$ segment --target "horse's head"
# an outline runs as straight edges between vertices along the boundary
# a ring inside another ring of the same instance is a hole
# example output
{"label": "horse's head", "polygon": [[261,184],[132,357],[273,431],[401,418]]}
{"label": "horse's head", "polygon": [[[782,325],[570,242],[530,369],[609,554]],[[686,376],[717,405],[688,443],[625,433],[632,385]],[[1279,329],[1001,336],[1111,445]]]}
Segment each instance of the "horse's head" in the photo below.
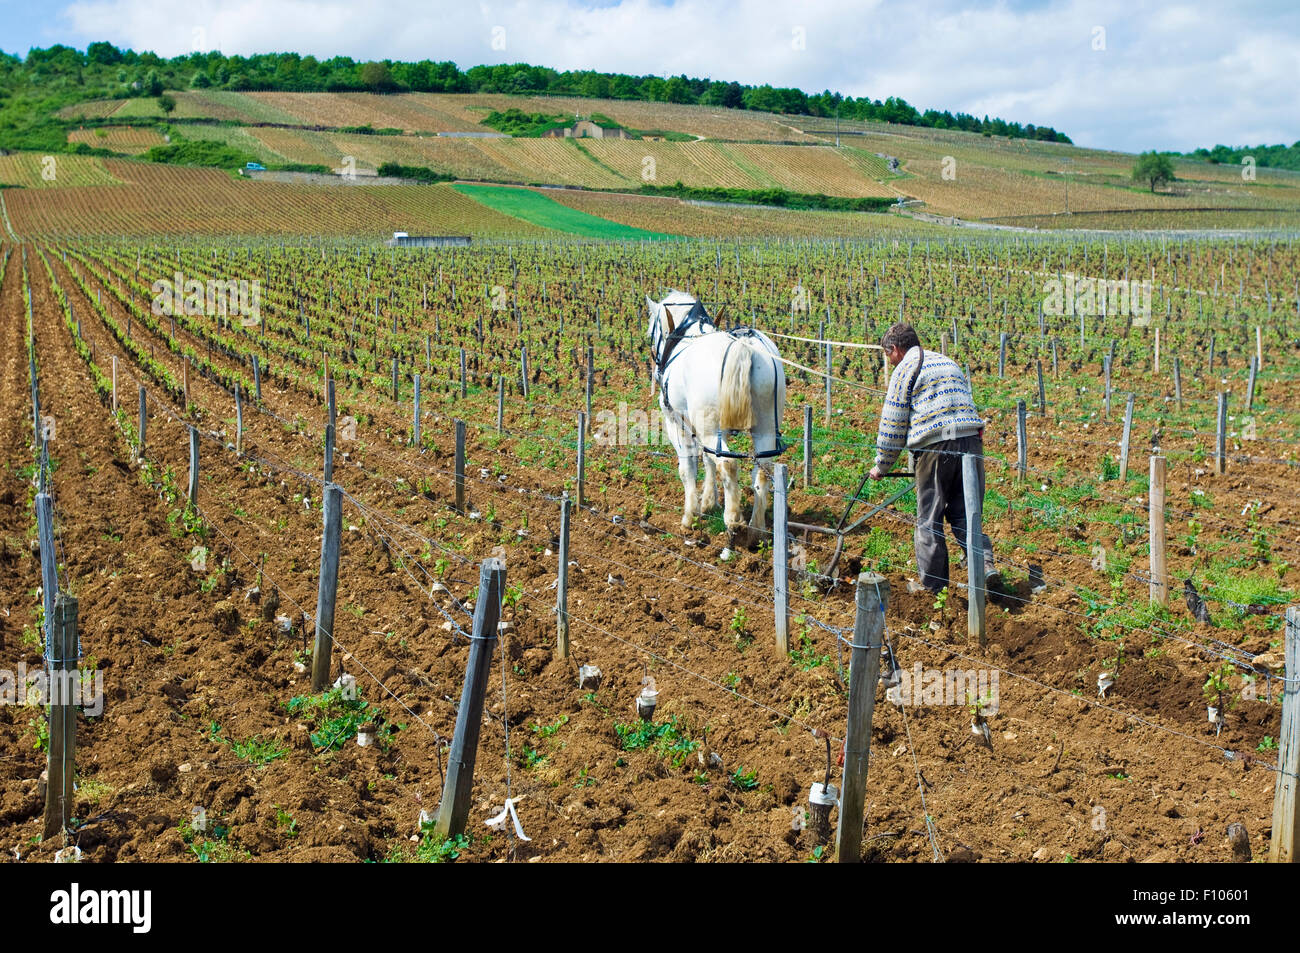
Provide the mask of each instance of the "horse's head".
{"label": "horse's head", "polygon": [[646,301],[649,318],[646,335],[653,340],[656,336],[656,328],[660,329],[660,337],[666,336],[670,329],[665,324],[665,312],[661,305],[647,295]]}
{"label": "horse's head", "polygon": [[676,290],[671,290],[660,303],[646,296],[650,318],[646,335],[652,338],[656,338],[656,326],[659,330],[658,336],[662,339],[682,325],[689,325],[687,334],[703,333],[713,329],[713,321],[702,303],[694,295]]}

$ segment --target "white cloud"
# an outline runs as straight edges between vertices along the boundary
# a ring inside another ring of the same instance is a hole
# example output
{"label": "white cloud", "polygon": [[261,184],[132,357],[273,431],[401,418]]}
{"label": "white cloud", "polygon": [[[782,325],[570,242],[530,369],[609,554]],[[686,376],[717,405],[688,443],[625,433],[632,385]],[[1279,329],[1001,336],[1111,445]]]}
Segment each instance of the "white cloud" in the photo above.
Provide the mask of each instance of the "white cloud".
{"label": "white cloud", "polygon": [[[63,41],[81,46],[99,39],[172,57],[194,49],[197,29],[206,48],[241,54],[292,51],[324,57],[455,60],[462,68],[483,63],[522,61],[556,68],[699,76],[872,96],[899,95],[920,108],[939,108],[1054,126],[1084,145],[1130,150],[1187,148],[1223,143],[1291,142],[1300,137],[1293,94],[1300,85],[1300,13],[1284,1],[1229,8],[1209,0],[1190,0],[1173,6],[1118,0],[970,5],[952,0],[931,3],[825,0],[794,5],[778,0],[626,0],[622,2],[497,2],[472,4],[398,0],[380,5],[343,0],[202,0],[184,7],[159,0],[78,0],[62,9]],[[503,27],[504,49],[493,49],[493,27]],[[1093,49],[1096,27],[1105,29],[1105,50]],[[791,42],[802,29],[805,46]]]}

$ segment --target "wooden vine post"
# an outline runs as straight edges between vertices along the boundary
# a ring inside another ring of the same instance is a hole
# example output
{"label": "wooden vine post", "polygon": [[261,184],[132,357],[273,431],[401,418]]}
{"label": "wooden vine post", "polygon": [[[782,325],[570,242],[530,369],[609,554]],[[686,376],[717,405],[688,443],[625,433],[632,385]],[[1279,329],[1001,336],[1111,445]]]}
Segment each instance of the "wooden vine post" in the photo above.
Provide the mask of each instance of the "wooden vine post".
{"label": "wooden vine post", "polygon": [[774,467],[773,480],[773,541],[772,546],[774,589],[775,636],[777,650],[784,655],[789,651],[789,614],[787,466],[778,462]]}
{"label": "wooden vine post", "polygon": [[324,469],[323,474],[324,482],[328,484],[333,480],[334,457],[335,451],[336,429],[334,424],[330,423],[326,425],[324,433]]}
{"label": "wooden vine post", "polygon": [[580,411],[578,415],[577,456],[576,499],[577,506],[582,507],[585,502],[585,453],[586,413]]}
{"label": "wooden vine post", "polygon": [[1127,480],[1131,431],[1135,398],[1135,394],[1131,393],[1127,397],[1121,441],[1119,469],[1119,478],[1122,484]]}
{"label": "wooden vine post", "polygon": [[1227,421],[1227,392],[1219,392],[1217,400],[1217,427],[1215,453],[1215,474],[1220,475],[1226,474],[1226,443]]}
{"label": "wooden vine post", "polygon": [[968,573],[968,634],[976,638],[981,647],[986,646],[985,604],[986,582],[984,559],[982,521],[982,499],[978,474],[978,458],[972,454],[963,454],[962,461],[964,500],[967,526],[966,554]]}
{"label": "wooden vine post", "polygon": [[504,413],[504,402],[505,380],[503,376],[498,376],[497,383],[497,405],[496,428],[497,435],[503,433]]}
{"label": "wooden vine post", "polygon": [[189,428],[189,467],[187,499],[190,507],[197,508],[197,498],[199,483],[199,435],[197,429],[192,424]]}
{"label": "wooden vine post", "polygon": [[1286,612],[1284,686],[1282,696],[1282,717],[1279,737],[1278,768],[1275,778],[1275,792],[1268,862],[1294,863],[1300,861],[1300,753],[1300,607],[1292,606]]}
{"label": "wooden vine post", "polygon": [[1149,502],[1150,572],[1150,602],[1167,605],[1169,592],[1166,562],[1166,536],[1165,513],[1166,457],[1153,454],[1150,459]]}
{"label": "wooden vine post", "polygon": [[835,860],[840,863],[859,863],[865,814],[865,793],[869,762],[870,739],[889,589],[888,581],[882,575],[864,571],[858,577],[855,595],[855,621],[852,640],[847,725],[839,818],[835,846]]}
{"label": "wooden vine post", "polygon": [[324,691],[328,684],[330,675],[340,553],[342,489],[332,482],[327,482],[324,489],[323,506],[323,530],[312,666],[312,693]]}
{"label": "wooden vine post", "polygon": [[559,562],[556,611],[557,619],[557,657],[568,658],[570,653],[569,630],[569,615],[567,611],[567,601],[569,538],[571,502],[567,492],[562,496],[561,507],[558,556]]}
{"label": "wooden vine post", "polygon": [[421,445],[421,375],[417,372],[414,376],[413,415],[413,445],[418,449]]}
{"label": "wooden vine post", "polygon": [[142,461],[145,455],[146,441],[147,409],[147,398],[145,386],[141,384],[138,389],[139,412],[138,429],[138,455]]}
{"label": "wooden vine post", "polygon": [[805,489],[812,487],[813,477],[812,436],[812,418],[813,410],[811,405],[805,405],[804,412],[802,450],[803,448],[803,484]]}
{"label": "wooden vine post", "polygon": [[833,368],[832,353],[832,344],[828,341],[825,345],[825,409],[824,418],[825,424],[829,426],[832,415],[832,372]]}
{"label": "wooden vine post", "polygon": [[243,431],[243,406],[240,388],[238,383],[234,384],[234,394],[236,409],[236,433],[235,448],[237,457],[242,457]]}
{"label": "wooden vine post", "polygon": [[491,557],[482,563],[465,679],[457,715],[442,796],[435,825],[438,837],[453,838],[464,833],[469,813],[475,763],[487,683],[497,635],[501,599],[504,589],[506,572],[504,562]]}
{"label": "wooden vine post", "polygon": [[455,506],[456,511],[463,514],[465,510],[465,422],[461,420],[455,420],[455,453],[454,472]]}
{"label": "wooden vine post", "polygon": [[49,712],[46,797],[44,815],[44,838],[47,842],[64,828],[73,809],[76,737],[76,702],[84,689],[80,689],[78,637],[78,600],[64,593],[58,593],[50,628],[52,635],[47,651],[50,696]]}
{"label": "wooden vine post", "polygon": [[37,517],[41,575],[42,579],[42,598],[45,616],[45,623],[42,635],[47,646],[53,645],[53,616],[56,598],[59,590],[52,504],[52,500],[48,493],[43,490],[36,495],[34,503]]}
{"label": "wooden vine post", "polygon": [[586,349],[586,372],[584,385],[585,393],[585,410],[587,422],[590,422],[592,418],[592,398],[594,382],[594,348],[589,345]]}
{"label": "wooden vine post", "polygon": [[1017,482],[1023,482],[1027,476],[1027,408],[1024,400],[1017,400]]}
{"label": "wooden vine post", "polygon": [[1104,415],[1106,420],[1109,420],[1111,409],[1111,358],[1104,355],[1103,360],[1104,384]]}

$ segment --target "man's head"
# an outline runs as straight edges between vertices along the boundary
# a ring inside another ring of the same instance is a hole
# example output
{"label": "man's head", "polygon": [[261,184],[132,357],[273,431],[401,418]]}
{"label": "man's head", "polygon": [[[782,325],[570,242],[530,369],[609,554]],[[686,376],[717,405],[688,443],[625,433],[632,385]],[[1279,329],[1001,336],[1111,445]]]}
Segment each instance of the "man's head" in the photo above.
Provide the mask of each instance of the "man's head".
{"label": "man's head", "polygon": [[918,334],[911,324],[904,322],[900,322],[893,325],[885,334],[882,339],[882,347],[887,358],[892,366],[899,364],[911,348],[921,346]]}

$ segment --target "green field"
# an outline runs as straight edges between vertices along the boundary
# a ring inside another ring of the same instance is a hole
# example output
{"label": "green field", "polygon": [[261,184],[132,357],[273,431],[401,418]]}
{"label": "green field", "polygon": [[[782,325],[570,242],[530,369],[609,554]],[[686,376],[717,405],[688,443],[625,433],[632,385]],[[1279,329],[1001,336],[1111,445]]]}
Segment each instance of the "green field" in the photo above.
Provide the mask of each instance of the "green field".
{"label": "green field", "polygon": [[457,191],[496,211],[542,227],[582,237],[616,241],[673,239],[679,236],[636,228],[607,220],[560,204],[548,197],[530,189],[511,187],[458,184],[452,187]]}

